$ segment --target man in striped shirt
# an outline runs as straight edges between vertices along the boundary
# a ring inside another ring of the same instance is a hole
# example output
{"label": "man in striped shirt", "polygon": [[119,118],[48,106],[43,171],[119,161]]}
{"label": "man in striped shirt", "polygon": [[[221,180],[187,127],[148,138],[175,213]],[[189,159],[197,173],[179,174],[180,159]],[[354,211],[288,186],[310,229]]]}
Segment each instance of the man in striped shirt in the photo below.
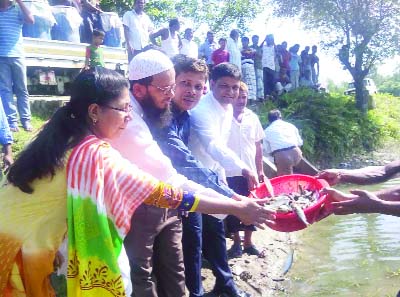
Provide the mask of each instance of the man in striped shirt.
{"label": "man in striped shirt", "polygon": [[[0,95],[11,131],[18,132],[17,117],[17,110],[19,114],[23,128],[27,131],[31,131],[32,127],[30,121],[31,116],[29,102],[29,95],[27,89],[26,67],[24,62],[22,41],[22,27],[23,23],[34,24],[34,17],[21,0],[16,0],[17,5],[8,0],[0,0]],[[15,106],[13,102],[13,90],[17,97],[17,108]]]}

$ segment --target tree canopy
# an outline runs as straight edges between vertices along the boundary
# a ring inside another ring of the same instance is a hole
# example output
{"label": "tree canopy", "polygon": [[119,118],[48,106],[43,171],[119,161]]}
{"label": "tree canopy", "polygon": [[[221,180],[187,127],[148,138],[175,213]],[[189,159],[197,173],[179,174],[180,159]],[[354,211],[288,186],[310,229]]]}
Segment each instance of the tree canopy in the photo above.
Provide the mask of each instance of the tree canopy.
{"label": "tree canopy", "polygon": [[[219,32],[224,33],[231,29],[231,25],[234,24],[243,32],[248,31],[248,23],[256,17],[258,13],[262,11],[265,0],[229,0],[225,1],[213,0],[150,0],[146,5],[145,10],[157,26],[165,24],[170,18],[177,17],[191,20],[194,24],[193,29],[196,30],[200,25],[205,24],[212,30],[217,33]],[[118,12],[121,15],[126,11],[133,7],[133,0],[125,0],[121,1],[111,0],[101,0],[101,6],[106,10]]]}
{"label": "tree canopy", "polygon": [[356,89],[356,101],[359,108],[365,111],[367,107],[368,101],[363,91],[363,80],[368,74],[371,68],[378,63],[400,52],[399,42],[400,38],[400,0],[327,0],[323,1],[317,0],[270,0],[274,7],[274,15],[287,17],[298,16],[307,29],[318,29],[324,37],[322,44],[326,47],[335,49],[339,59],[353,77]]}

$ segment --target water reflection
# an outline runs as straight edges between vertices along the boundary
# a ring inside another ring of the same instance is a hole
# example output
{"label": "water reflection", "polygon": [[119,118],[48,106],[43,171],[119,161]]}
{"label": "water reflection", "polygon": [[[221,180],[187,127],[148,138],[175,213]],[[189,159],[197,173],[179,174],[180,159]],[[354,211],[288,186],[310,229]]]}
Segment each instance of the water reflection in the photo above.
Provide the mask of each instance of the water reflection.
{"label": "water reflection", "polygon": [[[289,290],[288,296],[344,296],[376,297],[387,296],[395,297],[400,288],[400,218],[391,216],[369,214],[365,215],[332,216],[296,234],[301,240],[296,250],[294,266],[289,274],[292,280]],[[378,186],[361,188],[371,190],[400,184],[400,178]]]}

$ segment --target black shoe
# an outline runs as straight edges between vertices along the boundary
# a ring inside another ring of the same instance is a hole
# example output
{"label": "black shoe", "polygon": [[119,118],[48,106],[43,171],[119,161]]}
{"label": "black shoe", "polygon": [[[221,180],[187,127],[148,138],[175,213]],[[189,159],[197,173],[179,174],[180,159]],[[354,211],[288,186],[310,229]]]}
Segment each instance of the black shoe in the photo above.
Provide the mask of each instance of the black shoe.
{"label": "black shoe", "polygon": [[243,291],[239,289],[237,289],[236,292],[230,293],[223,293],[222,292],[221,297],[251,297],[253,296],[249,293]]}

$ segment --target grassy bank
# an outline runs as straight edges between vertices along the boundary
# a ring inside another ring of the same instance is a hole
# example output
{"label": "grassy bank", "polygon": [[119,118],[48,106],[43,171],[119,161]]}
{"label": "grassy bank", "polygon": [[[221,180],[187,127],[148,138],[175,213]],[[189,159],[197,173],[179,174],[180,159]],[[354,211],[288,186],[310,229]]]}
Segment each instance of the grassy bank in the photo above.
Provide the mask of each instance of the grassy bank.
{"label": "grassy bank", "polygon": [[386,143],[396,141],[400,138],[400,98],[385,94],[380,94],[373,97],[375,109],[369,110],[367,114],[363,114],[355,108],[354,97],[331,93],[320,93],[307,89],[300,89],[293,92],[286,94],[275,101],[257,105],[253,108],[259,116],[263,125],[267,126],[267,112],[274,108],[278,108],[282,111],[284,118],[298,127],[304,140],[303,152],[307,159],[316,164],[321,168],[334,167],[346,160],[364,155],[377,149]]}

